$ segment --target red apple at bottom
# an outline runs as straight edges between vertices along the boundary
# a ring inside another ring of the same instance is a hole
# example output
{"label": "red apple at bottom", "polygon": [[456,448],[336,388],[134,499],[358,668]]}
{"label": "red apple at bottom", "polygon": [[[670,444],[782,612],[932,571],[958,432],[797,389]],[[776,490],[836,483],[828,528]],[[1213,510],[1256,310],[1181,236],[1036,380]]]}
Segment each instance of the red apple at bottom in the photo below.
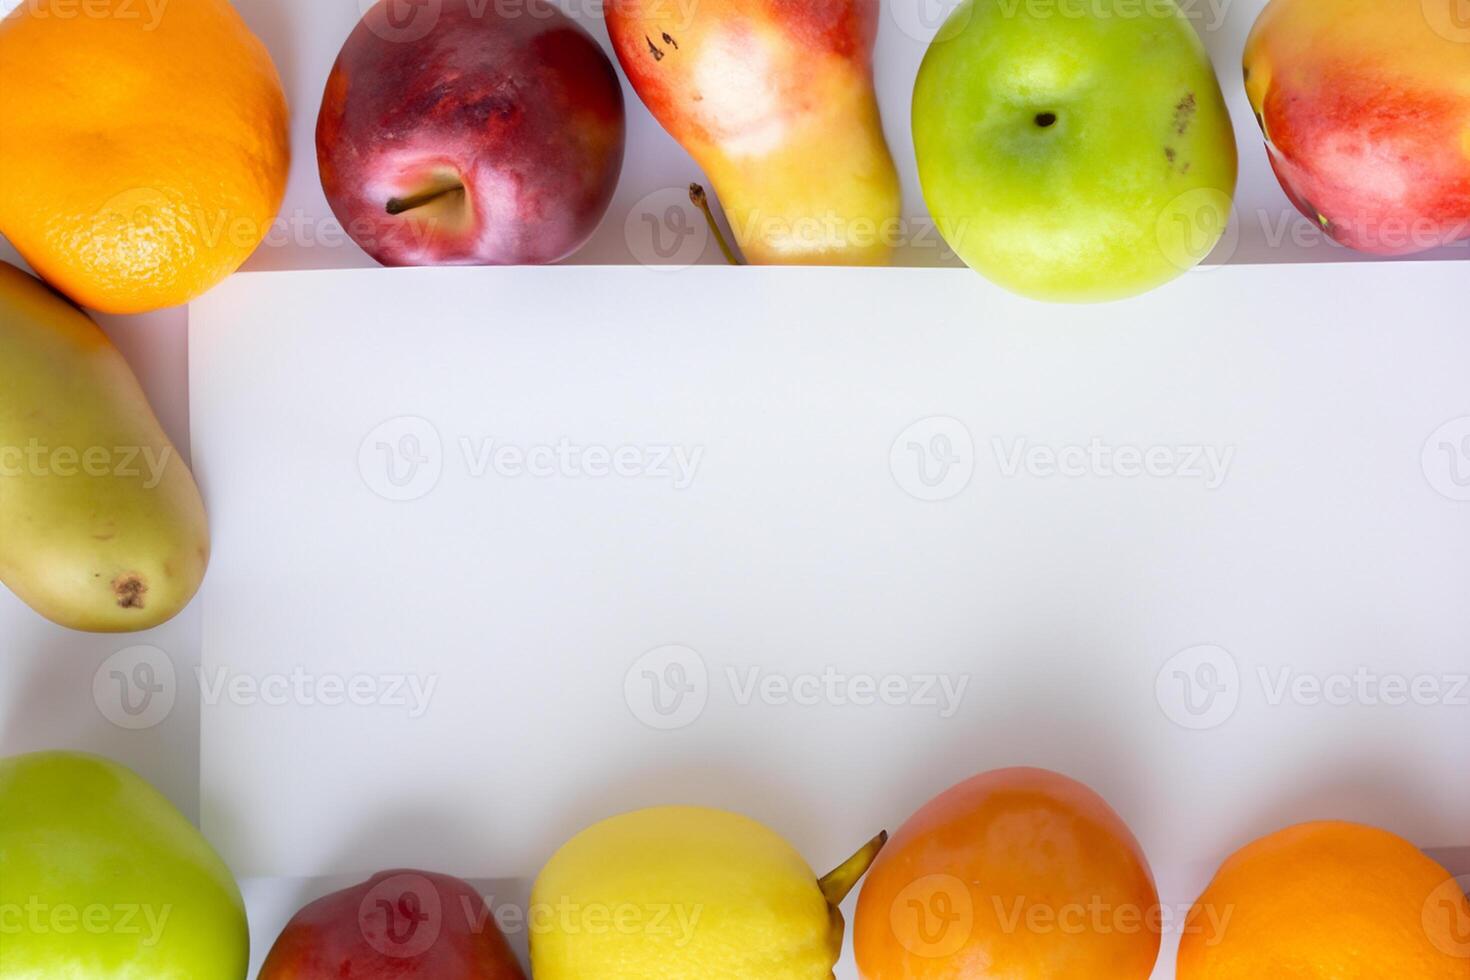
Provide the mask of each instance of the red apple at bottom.
{"label": "red apple at bottom", "polygon": [[549,263],[564,258],[586,243],[608,208],[621,171],[625,141],[625,112],[620,82],[608,56],[588,33],[544,0],[521,0],[509,5],[477,0],[442,0],[410,7],[406,18],[400,0],[385,0],[369,10],[347,40],[329,77],[317,125],[316,141],[322,183],[331,208],[351,238],[383,265],[484,265]]}
{"label": "red apple at bottom", "polygon": [[385,871],[358,885],[321,898],[298,912],[275,941],[257,980],[468,980],[525,980],[525,976],[484,899],[467,883],[454,877],[419,871]]}

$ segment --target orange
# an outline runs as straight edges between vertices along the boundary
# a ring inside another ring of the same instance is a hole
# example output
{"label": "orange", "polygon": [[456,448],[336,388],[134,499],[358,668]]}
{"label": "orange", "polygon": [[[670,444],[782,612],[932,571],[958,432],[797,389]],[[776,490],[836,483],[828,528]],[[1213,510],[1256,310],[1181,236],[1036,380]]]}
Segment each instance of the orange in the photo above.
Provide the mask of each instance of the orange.
{"label": "orange", "polygon": [[1179,980],[1470,980],[1470,905],[1461,886],[1447,871],[1408,842],[1386,831],[1351,823],[1319,822],[1289,828],[1250,844],[1225,862],[1188,917],[1176,967]]}
{"label": "orange", "polygon": [[238,268],[266,234],[282,202],[289,161],[288,112],[279,77],[266,49],[226,0],[26,0],[0,23],[0,150],[0,230],[43,278],[81,304],[109,313],[134,313],[187,302]]}
{"label": "orange", "polygon": [[978,776],[942,794],[919,811],[890,840],[868,875],[860,896],[854,929],[857,964],[863,980],[1148,980],[1158,959],[1164,917],[1143,850],[1118,814],[1093,790],[1065,776],[1038,769],[1007,769]]}

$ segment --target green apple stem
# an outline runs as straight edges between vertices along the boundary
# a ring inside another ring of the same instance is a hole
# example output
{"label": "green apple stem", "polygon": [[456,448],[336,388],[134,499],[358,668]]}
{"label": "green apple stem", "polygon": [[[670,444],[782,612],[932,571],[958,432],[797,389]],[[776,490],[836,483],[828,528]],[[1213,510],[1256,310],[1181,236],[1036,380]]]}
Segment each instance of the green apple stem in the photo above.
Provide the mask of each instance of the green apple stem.
{"label": "green apple stem", "polygon": [[715,218],[705,188],[697,183],[691,183],[689,189],[690,199],[702,213],[728,264],[732,266],[739,266],[745,264],[732,247]]}
{"label": "green apple stem", "polygon": [[849,859],[819,882],[820,888],[829,905],[835,908],[843,902],[858,882],[869,869],[888,840],[888,831],[883,831]]}
{"label": "green apple stem", "polygon": [[396,216],[429,204],[451,193],[461,192],[465,189],[462,184],[456,183],[437,187],[402,198],[394,198],[389,200],[386,206],[387,214]]}

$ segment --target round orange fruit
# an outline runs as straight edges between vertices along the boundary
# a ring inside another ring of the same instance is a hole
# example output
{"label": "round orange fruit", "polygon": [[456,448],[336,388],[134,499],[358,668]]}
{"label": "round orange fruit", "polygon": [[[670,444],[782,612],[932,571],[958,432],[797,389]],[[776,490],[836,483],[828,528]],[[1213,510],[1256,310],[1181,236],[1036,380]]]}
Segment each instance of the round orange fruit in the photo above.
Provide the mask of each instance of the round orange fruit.
{"label": "round orange fruit", "polygon": [[867,980],[1147,980],[1155,967],[1161,943],[1163,912],[1143,850],[1118,814],[1093,790],[1065,776],[1038,769],[1008,769],[981,775],[951,789],[925,806],[892,837],[869,873],[860,896],[854,929],[858,972]]}
{"label": "round orange fruit", "polygon": [[267,233],[283,199],[289,160],[288,113],[280,79],[266,49],[226,0],[27,0],[0,22],[0,58],[5,78],[0,90],[0,230],[39,274],[79,303],[108,313],[136,313],[187,302],[238,268]]}
{"label": "round orange fruit", "polygon": [[1289,828],[1250,844],[1226,861],[1188,916],[1176,967],[1179,980],[1470,980],[1470,905],[1460,884],[1442,867],[1408,842],[1386,831],[1351,823],[1319,822]]}

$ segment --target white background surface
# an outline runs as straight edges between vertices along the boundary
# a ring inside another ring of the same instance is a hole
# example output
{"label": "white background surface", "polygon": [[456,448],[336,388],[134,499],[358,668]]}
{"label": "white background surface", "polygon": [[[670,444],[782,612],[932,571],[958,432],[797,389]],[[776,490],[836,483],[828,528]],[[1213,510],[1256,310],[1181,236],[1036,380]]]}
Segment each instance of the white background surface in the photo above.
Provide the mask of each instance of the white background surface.
{"label": "white background surface", "polygon": [[[190,813],[198,813],[198,693],[191,684],[181,684],[177,703],[160,725],[141,731],[122,731],[106,720],[93,699],[93,675],[106,658],[127,645],[151,644],[165,650],[185,676],[199,660],[201,621],[197,603],[180,618],[149,635],[124,639],[68,634],[40,622],[7,593],[0,592],[0,626],[4,631],[7,668],[0,676],[0,753],[63,746],[102,751],[139,769]],[[239,9],[272,49],[293,104],[295,160],[281,227],[246,267],[256,269],[356,267],[369,264],[357,248],[341,241],[326,209],[316,177],[311,135],[320,91],[338,47],[361,11],[356,0],[323,0],[305,5],[278,0],[239,0]],[[1261,3],[1246,0],[1222,8],[1196,4],[1192,13],[1215,59],[1241,137],[1242,175],[1238,245],[1225,248],[1237,260],[1280,262],[1358,261],[1355,257],[1313,236],[1310,224],[1295,216],[1270,175],[1238,81],[1239,50]],[[643,215],[665,216],[670,205],[682,206],[683,183],[696,174],[692,165],[629,94],[630,146],[624,181],[615,204],[596,240],[576,261],[630,263],[647,256],[651,245]],[[144,317],[102,320],[139,374],[165,425],[181,449],[189,444],[184,311],[168,311]],[[926,40],[942,20],[943,3],[923,11],[914,0],[886,4],[877,67],[891,143],[905,177],[908,214],[922,216],[907,133],[908,92]],[[1392,822],[1430,830],[1419,800],[1398,794],[1402,758],[1396,756],[1321,779],[1322,793],[1244,802],[1261,808],[1261,825],[1298,816],[1301,810],[1384,807]],[[1385,388],[1417,398],[1419,377],[1413,365],[1398,357],[1396,342],[1405,318],[1390,314],[1377,326],[1383,343],[1380,362]],[[1373,420],[1379,406],[1362,401],[1362,388],[1347,385],[1316,420],[1323,429]],[[1206,611],[1247,629],[1261,613],[1220,602]],[[297,896],[288,885],[278,906],[253,911],[270,924],[283,920]],[[1418,625],[1385,615],[1379,633],[1388,645]],[[908,265],[944,262],[942,250],[919,245],[902,256]],[[1462,533],[1440,546],[1463,559],[1467,548]],[[1335,298],[1328,293],[1314,304],[1323,317],[1336,314]],[[261,949],[274,937],[273,925],[255,935]],[[1442,256],[1463,262],[1465,248],[1447,249]],[[1182,307],[1171,314],[1188,323],[1195,311]],[[917,346],[904,357],[923,358],[934,354]],[[1445,418],[1470,412],[1469,405],[1441,412]],[[1259,378],[1242,374],[1237,380],[1248,390]],[[1302,471],[1283,460],[1282,478]],[[1298,325],[1288,322],[1276,325],[1288,337]],[[1331,338],[1322,343],[1324,360],[1335,347]],[[1404,655],[1432,649],[1421,642]],[[915,219],[914,235],[924,235],[922,221]],[[1379,608],[1383,600],[1369,598],[1369,609]],[[1425,845],[1454,843],[1427,837]],[[700,313],[680,313],[697,324]],[[857,357],[856,346],[837,357]],[[708,248],[704,262],[718,258]]]}

